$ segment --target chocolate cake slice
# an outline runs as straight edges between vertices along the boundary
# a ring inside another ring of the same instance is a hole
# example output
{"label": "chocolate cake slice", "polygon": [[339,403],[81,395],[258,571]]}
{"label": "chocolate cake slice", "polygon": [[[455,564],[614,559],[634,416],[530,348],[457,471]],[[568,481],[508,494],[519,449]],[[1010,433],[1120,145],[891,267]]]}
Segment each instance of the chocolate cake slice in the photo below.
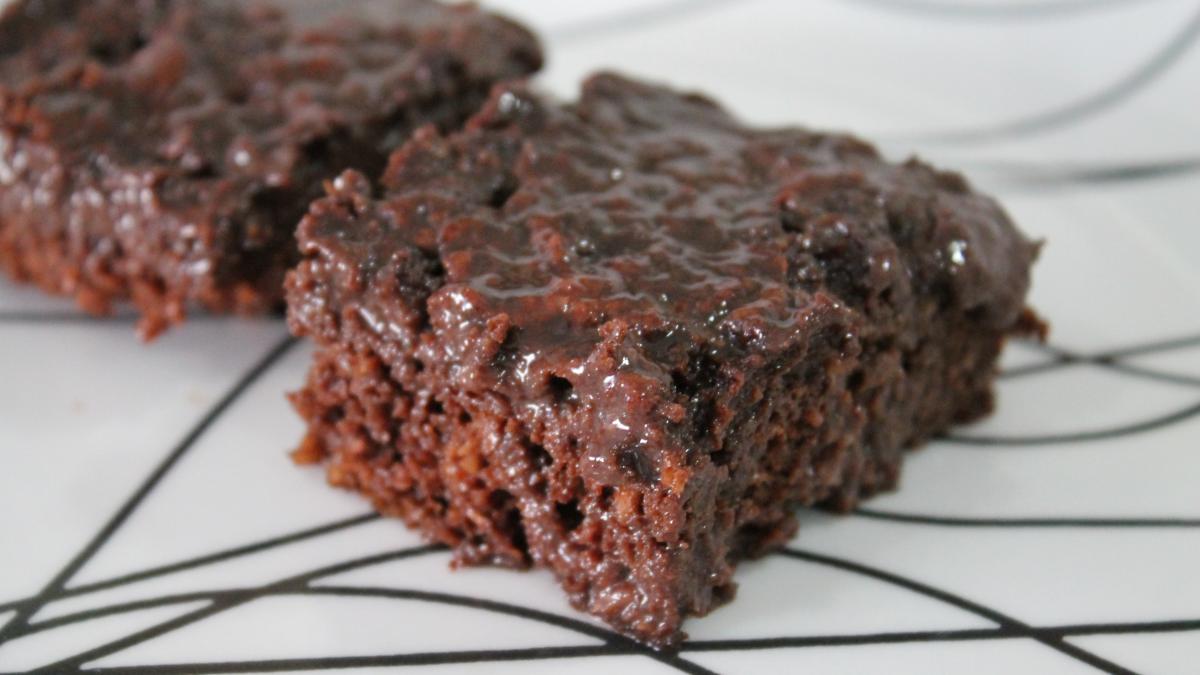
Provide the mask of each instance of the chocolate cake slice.
{"label": "chocolate cake slice", "polygon": [[520,26],[467,6],[452,7],[425,0],[277,0],[18,0],[0,14],[0,266],[15,278],[76,299],[84,309],[103,314],[118,300],[130,299],[142,314],[141,333],[148,337],[182,318],[190,307],[252,314],[281,306],[283,273],[296,259],[293,229],[325,179],[349,167],[376,172],[412,129],[429,123],[450,131],[477,109],[495,82],[535,71],[542,61],[537,41]]}
{"label": "chocolate cake slice", "polygon": [[500,86],[462,132],[446,136],[427,126],[394,155],[378,186],[361,173],[345,172],[312,207],[298,231],[304,259],[287,280],[292,330],[315,339],[318,348],[306,387],[292,398],[310,429],[295,458],[326,462],[331,483],[363,492],[379,508],[453,548],[459,563],[549,567],[576,605],[635,638],[660,646],[676,642],[684,616],[704,614],[734,596],[733,565],[789,540],[796,528],[795,507],[815,504],[842,511],[896,483],[903,451],[991,409],[994,366],[1006,337],[1039,328],[1023,304],[1037,247],[1019,233],[996,202],[972,191],[963,177],[918,163],[889,164],[861,140],[794,129],[748,129],[707,99],[605,74],[589,79],[577,104],[556,105],[517,85]]}

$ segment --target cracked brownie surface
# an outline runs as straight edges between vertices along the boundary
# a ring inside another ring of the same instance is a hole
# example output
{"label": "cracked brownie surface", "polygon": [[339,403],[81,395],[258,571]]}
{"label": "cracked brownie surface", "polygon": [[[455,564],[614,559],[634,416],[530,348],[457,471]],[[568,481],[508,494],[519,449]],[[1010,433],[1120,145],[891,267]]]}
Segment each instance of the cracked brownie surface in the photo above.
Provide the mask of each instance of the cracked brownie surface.
{"label": "cracked brownie surface", "polygon": [[733,598],[733,564],[785,542],[796,530],[795,507],[814,504],[842,511],[896,483],[903,450],[991,410],[994,365],[1006,336],[1041,330],[1024,303],[1037,246],[1021,235],[994,200],[972,191],[963,177],[916,162],[888,163],[862,140],[795,129],[748,129],[708,99],[603,73],[587,81],[578,102],[558,106],[521,85],[501,85],[462,131],[447,136],[428,126],[394,154],[378,185],[357,171],[344,173],[312,207],[299,230],[303,260],[288,279],[289,320],[295,332],[315,338],[318,348],[306,387],[292,397],[310,429],[295,458],[327,464],[331,482],[363,492],[380,508],[454,548],[458,563],[549,567],[575,604],[635,638],[660,646],[679,641],[681,621]]}

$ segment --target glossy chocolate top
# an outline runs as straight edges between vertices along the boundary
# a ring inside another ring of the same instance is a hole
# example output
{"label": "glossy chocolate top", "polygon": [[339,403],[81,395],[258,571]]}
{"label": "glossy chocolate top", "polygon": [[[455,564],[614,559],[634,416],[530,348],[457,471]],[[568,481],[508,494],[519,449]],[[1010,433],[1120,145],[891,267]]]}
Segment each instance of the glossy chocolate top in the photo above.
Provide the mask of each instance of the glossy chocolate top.
{"label": "glossy chocolate top", "polygon": [[730,354],[773,353],[804,342],[815,313],[841,312],[859,340],[909,324],[914,294],[935,294],[989,328],[1013,326],[1020,314],[1035,246],[1021,236],[994,201],[971,191],[961,177],[912,161],[897,165],[883,161],[872,147],[853,138],[794,129],[760,130],[745,127],[708,99],[605,74],[589,79],[578,103],[559,107],[519,86],[500,87],[464,132],[446,139],[427,129],[394,155],[377,202],[360,176],[343,176],[328,207],[340,198],[359,202],[359,222],[348,228],[343,213],[317,206],[301,234],[307,250],[367,276],[396,256],[430,261],[436,280],[413,278],[435,328],[488,323],[505,334],[505,350],[517,361],[516,376],[546,367],[566,378],[612,333],[621,333],[653,353],[655,344],[682,342]]}
{"label": "glossy chocolate top", "polygon": [[0,22],[0,102],[13,123],[29,128],[37,136],[54,137],[66,161],[151,167],[171,176],[205,179],[225,176],[272,184],[288,180],[304,145],[336,128],[357,128],[433,96],[448,96],[445,83],[484,83],[527,73],[541,63],[536,41],[518,26],[468,7],[449,7],[425,0],[360,0],[348,3],[319,0],[240,1],[224,0],[24,0],[8,8]]}

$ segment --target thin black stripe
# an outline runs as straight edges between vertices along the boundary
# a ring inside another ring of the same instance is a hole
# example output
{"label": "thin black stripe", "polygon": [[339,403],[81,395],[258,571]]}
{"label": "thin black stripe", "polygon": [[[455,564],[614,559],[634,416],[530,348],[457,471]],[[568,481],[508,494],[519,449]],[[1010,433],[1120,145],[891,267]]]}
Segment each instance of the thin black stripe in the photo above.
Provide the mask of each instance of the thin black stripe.
{"label": "thin black stripe", "polygon": [[1200,619],[1171,620],[1123,623],[1119,622],[1066,625],[1038,630],[1059,634],[1065,636],[1100,635],[1185,632],[1200,631]]}
{"label": "thin black stripe", "polygon": [[794,648],[828,647],[941,642],[975,641],[1026,638],[1024,633],[1001,628],[955,630],[888,632],[878,633],[738,639],[697,641],[685,643],[683,652],[706,652],[749,651]]}
{"label": "thin black stripe", "polygon": [[[489,611],[547,623],[607,641],[605,646],[570,648],[560,653],[557,648],[525,650],[478,650],[374,656],[203,663],[172,666],[170,672],[266,672],[290,669],[308,669],[382,665],[411,665],[437,663],[453,663],[626,654],[647,655],[694,673],[690,662],[676,663],[673,655],[656,652],[596,626],[567,617],[483,599],[419,590],[353,587],[306,587],[312,579],[400,558],[440,551],[440,547],[424,547],[376,555],[332,565],[262,587],[167,596],[84,612],[36,625],[39,630],[123,612],[207,599],[214,605],[195,612],[201,618],[261,597],[297,594],[378,597],[439,603]],[[1000,628],[784,637],[686,642],[680,652],[731,651],[801,647],[1028,638],[1044,641],[1084,635],[1176,632],[1200,630],[1200,619],[1122,623],[1101,623],[1035,627],[1003,622],[1004,615],[925,585],[855,563],[793,550],[791,556],[871,576],[939,599],[997,622]],[[104,672],[145,672],[155,666],[95,669]],[[170,628],[179,628],[198,619],[184,614]]]}
{"label": "thin black stripe", "polygon": [[[273,594],[275,588],[284,588],[298,583],[293,577],[283,581],[256,587],[196,591],[158,596],[87,609],[27,625],[16,637],[22,637],[100,618],[131,612],[199,601],[224,602],[236,599],[242,602]],[[410,557],[414,557],[443,550],[436,546],[424,546],[413,549],[405,549],[339,563],[338,572]]]}
{"label": "thin black stripe", "polygon": [[35,324],[58,323],[103,324],[132,324],[138,321],[138,317],[134,315],[92,315],[81,312],[63,311],[0,311],[0,324]]}
{"label": "thin black stripe", "polygon": [[310,580],[324,575],[437,551],[440,547],[426,546],[374,555],[325,567],[308,573],[287,578],[265,586],[216,592],[211,595],[215,598],[211,604],[141,630],[39,668],[32,672],[51,673],[79,669],[83,664],[161,636],[261,597],[305,584]]}
{"label": "thin black stripe", "polygon": [[1090,441],[1113,439],[1163,428],[1190,420],[1200,414],[1200,401],[1162,416],[1131,424],[1091,431],[1056,434],[1021,436],[985,436],[949,434],[942,436],[941,440],[972,446],[1032,446],[1080,443]]}
{"label": "thin black stripe", "polygon": [[1188,175],[1200,171],[1200,158],[1183,158],[1104,164],[1040,163],[1008,162],[981,162],[964,164],[960,167],[973,177],[983,174],[991,175],[1009,189],[1017,189],[1035,192],[1071,186],[1102,185],[1172,178]]}
{"label": "thin black stripe", "polygon": [[88,662],[137,645],[155,638],[250,601],[254,596],[244,597],[230,592],[226,597],[203,607],[113,641],[108,642],[72,656],[57,661],[31,671],[33,673],[56,673],[80,670],[82,666]]}
{"label": "thin black stripe", "polygon": [[1110,674],[1131,675],[1132,671],[1069,643],[1056,636],[1037,635],[1029,625],[998,611],[948,592],[908,578],[856,562],[792,548],[785,548],[778,553],[783,556],[827,566],[876,579],[940,601],[997,623],[1003,629],[1028,633],[1031,638],[1053,649]]}
{"label": "thin black stripe", "polygon": [[185,570],[212,564],[325,535],[382,519],[379,514],[373,512],[346,519],[237,547],[125,575],[66,589],[59,597],[63,597],[82,594],[115,587]]}
{"label": "thin black stripe", "polygon": [[1168,373],[1148,368],[1129,365],[1119,361],[1068,356],[1057,356],[1052,361],[1013,368],[999,373],[1000,379],[1015,379],[1031,375],[1055,371],[1070,366],[1091,365],[1153,381],[1200,388],[1200,377],[1183,374]]}
{"label": "thin black stripe", "polygon": [[[559,627],[604,641],[605,645],[594,647],[601,653],[639,654],[650,657],[689,673],[706,673],[704,669],[681,660],[670,652],[659,652],[587,622],[513,605],[470,597],[416,590],[377,588],[323,586],[312,588],[274,584],[264,587],[178,594],[109,606],[35,624],[26,635],[122,613],[204,600],[212,604],[166,622],[172,631],[201,619],[256,599],[289,595],[321,595],[379,597],[429,602],[464,607],[508,615]],[[262,672],[284,669],[280,664],[296,667],[298,663],[315,661],[306,659],[225,664],[200,664],[188,667],[205,672],[251,671]],[[427,654],[409,654],[384,657],[387,661],[358,663],[357,657],[344,664],[331,664],[322,667],[349,667],[357,665],[411,665],[442,662]],[[505,660],[503,653],[486,651],[476,653],[468,651],[472,656],[465,659],[454,656],[465,652],[438,653],[450,663],[465,662],[487,658]],[[530,658],[528,650],[515,650],[514,659]],[[424,547],[415,554],[440,551],[439,547]],[[148,639],[170,631],[155,631]],[[370,565],[380,560],[376,557],[368,561]],[[396,555],[388,554],[386,559],[396,559]],[[122,649],[134,646],[126,643]],[[101,658],[92,654],[91,659]],[[367,566],[359,561],[358,566]]]}
{"label": "thin black stripe", "polygon": [[[317,670],[364,667],[452,664],[625,655],[634,655],[641,652],[618,644],[497,650],[472,650],[383,655],[266,660],[235,662],[216,662],[87,669],[88,673],[199,673],[268,672],[294,670]],[[1027,632],[1001,628],[896,632],[859,634],[692,641],[684,644],[680,652],[691,653],[765,650],[775,649],[943,642],[1025,639],[1032,634],[1071,637],[1090,635],[1184,632],[1200,630],[1200,620],[1171,621],[1118,624],[1082,624],[1033,628]]]}
{"label": "thin black stripe", "polygon": [[[113,588],[216,563],[256,553],[331,533],[381,519],[376,512],[362,515],[224,550],[95,582],[67,588],[54,596],[53,601]],[[39,600],[38,595],[6,603],[0,606],[0,611],[19,607]]]}
{"label": "thin black stripe", "polygon": [[1182,384],[1187,387],[1200,388],[1200,377],[1195,377],[1191,375],[1179,375],[1174,372],[1165,372],[1136,365],[1130,365],[1119,362],[1111,362],[1107,360],[1080,358],[1056,358],[1053,362],[1027,366],[1003,372],[1001,376],[1005,380],[1052,371],[1074,365],[1093,365],[1102,368],[1141,378],[1141,380],[1151,380],[1168,384]]}
{"label": "thin black stripe", "polygon": [[1001,376],[1010,377],[1036,373],[1072,364],[1087,364],[1103,366],[1117,365],[1122,359],[1196,347],[1200,347],[1200,334],[1180,337],[1106,350],[1089,354],[1076,352],[1051,344],[1025,339],[1021,344],[1050,354],[1055,358],[1051,361],[1012,368],[1002,372]]}
{"label": "thin black stripe", "polygon": [[997,374],[998,378],[1004,379],[1017,378],[1040,373],[1056,370],[1070,365],[1090,363],[1087,359],[1078,359],[1061,356],[1055,356],[1052,360],[1004,369]]}
{"label": "thin black stripe", "polygon": [[917,524],[952,527],[979,528],[1110,528],[1200,528],[1200,518],[1099,518],[1093,517],[1079,518],[1035,517],[1001,518],[980,518],[901,513],[859,508],[853,514],[872,519]]}
{"label": "thin black stripe", "polygon": [[89,668],[82,672],[102,674],[127,673],[131,675],[146,673],[157,675],[200,675],[230,673],[258,673],[379,667],[393,667],[490,663],[593,657],[637,653],[630,650],[622,650],[607,644],[581,646],[486,650],[473,650],[369,656],[302,658],[231,662],[216,662],[104,668]]}
{"label": "thin black stripe", "polygon": [[1133,346],[1108,350],[1095,355],[1097,358],[1118,359],[1133,356],[1138,356],[1200,346],[1200,335],[1189,335],[1181,337],[1165,339]]}
{"label": "thin black stripe", "polygon": [[1200,346],[1200,336],[1190,336],[1090,354],[1077,353],[1054,345],[1034,342],[1023,343],[1052,355],[1052,360],[1006,369],[997,374],[1000,379],[1013,379],[1055,371],[1064,368],[1085,365],[1100,367],[1109,370],[1135,376],[1143,379],[1178,385],[1200,388],[1200,377],[1184,374],[1172,373],[1126,363],[1122,359]]}
{"label": "thin black stripe", "polygon": [[1024,20],[1032,18],[1066,17],[1108,8],[1133,4],[1142,0],[1060,0],[1037,3],[1007,4],[984,4],[964,2],[939,2],[931,0],[855,0],[860,3],[898,11],[914,12],[947,19],[1003,19]]}
{"label": "thin black stripe", "polygon": [[126,520],[170,470],[229,406],[297,342],[290,335],[273,346],[226,394],[185,436],[93,538],[57,573],[32,602],[18,608],[15,617],[0,629],[0,643],[5,642],[11,634],[24,628],[29,618],[44,604],[63,590],[67,581],[80,569]]}
{"label": "thin black stripe", "polygon": [[[659,652],[610,631],[579,620],[495,601],[419,590],[328,586],[308,587],[309,582],[319,578],[390,561],[445,550],[436,545],[369,556],[328,566],[270,584],[254,588],[169,596],[84,612],[74,617],[61,617],[53,623],[61,625],[120,612],[205,599],[212,600],[210,604],[138,632],[48,665],[37,672],[56,672],[62,669],[78,668],[88,662],[155,638],[258,598],[279,595],[327,595],[383,597],[441,603],[506,614],[568,629],[623,648],[626,653],[636,653],[652,658],[686,673],[708,675],[710,671],[668,652]],[[238,669],[244,672],[252,671],[246,664],[238,664]],[[268,664],[263,667],[270,671],[279,669]]]}
{"label": "thin black stripe", "polygon": [[908,141],[952,143],[964,143],[1017,137],[1056,129],[1076,123],[1121,103],[1152,83],[1179,61],[1194,44],[1200,33],[1200,12],[1196,12],[1169,41],[1145,62],[1117,81],[1098,92],[1056,109],[984,128],[909,136]]}
{"label": "thin black stripe", "polygon": [[673,652],[656,650],[607,629],[582,621],[546,612],[495,601],[428,591],[380,588],[321,586],[306,589],[304,593],[325,595],[385,597],[447,604],[494,612],[532,620],[570,630],[603,640],[615,646],[630,650],[653,659],[685,673],[712,675],[710,671],[699,665],[683,659]]}
{"label": "thin black stripe", "polygon": [[[1031,627],[1027,630],[1001,628],[795,636],[685,642],[680,649],[680,653],[930,642],[967,641],[1027,638],[1037,636],[1062,638],[1091,635],[1187,632],[1200,630],[1200,619],[1145,622],[1072,624],[1053,626]],[[421,591],[352,587],[319,587],[293,591],[285,589],[263,593],[256,589],[241,589],[173,595],[108,607],[37,624],[34,632],[124,612],[204,600],[211,602],[296,594],[381,597],[432,602],[480,609],[549,623],[606,640],[613,637],[607,631],[569,618],[476,598]],[[173,666],[166,672],[268,672],[276,670],[473,662],[627,654],[642,654],[647,648],[635,644],[614,642],[606,645],[559,648],[543,648],[508,650],[473,650],[372,656],[201,663]],[[161,666],[88,669],[100,672],[141,672]]]}
{"label": "thin black stripe", "polygon": [[80,611],[29,624],[22,630],[14,635],[13,640],[58,629],[63,627],[132,612],[186,604],[200,601],[211,602],[225,601],[255,593],[255,589],[238,589],[208,590],[173,594],[113,604]]}
{"label": "thin black stripe", "polygon": [[1099,635],[1124,634],[1149,634],[1200,631],[1200,619],[1150,622],[1077,624],[1056,626],[1030,627],[1028,631],[1009,628],[998,628],[846,634],[696,641],[686,642],[682,648],[682,652],[738,651],[792,648],[935,642],[971,641],[1006,639],[1026,639],[1032,635],[1051,636],[1060,638]]}
{"label": "thin black stripe", "polygon": [[1178,385],[1200,388],[1200,377],[1183,374],[1169,373],[1139,366],[1129,365],[1119,361],[1106,362],[1100,361],[1095,364],[1110,370],[1135,376],[1143,379]]}

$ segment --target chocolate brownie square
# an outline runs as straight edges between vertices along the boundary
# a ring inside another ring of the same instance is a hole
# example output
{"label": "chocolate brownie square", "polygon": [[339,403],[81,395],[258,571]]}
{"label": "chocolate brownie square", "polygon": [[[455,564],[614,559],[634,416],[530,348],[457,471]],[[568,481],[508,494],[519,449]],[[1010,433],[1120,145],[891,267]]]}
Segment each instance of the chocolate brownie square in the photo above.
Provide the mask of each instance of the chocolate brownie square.
{"label": "chocolate brownie square", "polygon": [[282,306],[283,273],[295,260],[294,227],[325,180],[350,167],[377,172],[412,129],[428,123],[451,130],[479,107],[494,82],[536,71],[542,60],[537,40],[520,26],[468,6],[449,7],[428,0],[361,0],[349,3],[320,0],[19,0],[0,15],[0,265],[13,277],[74,298],[86,310],[103,314],[118,300],[130,299],[143,316],[140,331],[147,337],[180,320],[191,306],[218,312],[256,313]]}
{"label": "chocolate brownie square", "polygon": [[296,459],[327,462],[330,482],[365,493],[378,509],[453,547],[459,563],[549,567],[577,607],[654,646],[678,641],[684,616],[703,614],[734,596],[733,564],[784,543],[796,531],[795,507],[813,504],[843,511],[896,483],[904,449],[991,410],[994,366],[1006,337],[1039,328],[1024,302],[1037,247],[1020,234],[996,202],[971,190],[963,178],[914,161],[890,164],[861,140],[794,129],[749,129],[706,98],[605,74],[589,79],[578,102],[559,106],[520,86],[500,86],[462,132],[446,136],[426,127],[396,153],[377,187],[361,173],[345,172],[313,206],[298,231],[304,258],[288,279],[289,318],[295,333],[313,337],[318,348],[306,387],[292,398],[310,428]]}

